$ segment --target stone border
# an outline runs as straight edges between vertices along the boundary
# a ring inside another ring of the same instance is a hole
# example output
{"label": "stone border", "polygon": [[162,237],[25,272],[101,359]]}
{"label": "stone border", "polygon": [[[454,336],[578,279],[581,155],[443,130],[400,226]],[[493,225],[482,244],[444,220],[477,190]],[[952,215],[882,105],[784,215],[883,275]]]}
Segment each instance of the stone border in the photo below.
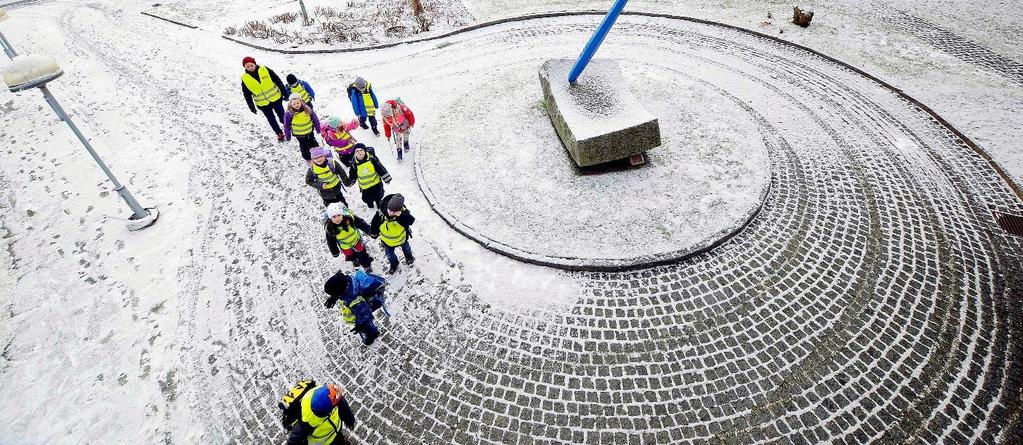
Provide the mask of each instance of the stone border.
{"label": "stone border", "polygon": [[675,251],[653,253],[623,259],[551,256],[524,250],[492,239],[481,232],[464,223],[442,208],[441,201],[437,199],[424,178],[417,149],[413,161],[416,182],[431,208],[436,214],[457,232],[478,243],[485,248],[500,254],[526,263],[573,271],[606,272],[627,271],[677,263],[712,250],[723,244],[747,228],[761,212],[773,188],[772,184],[776,180],[772,169],[766,184],[759,196],[759,204],[743,218],[741,224],[732,227],[724,234],[720,231],[689,248]]}
{"label": "stone border", "polygon": [[[686,21],[719,27],[744,33],[802,50],[852,71],[884,87],[928,114],[942,126],[946,128],[984,160],[1002,179],[1019,200],[1023,203],[1023,188],[982,148],[930,108],[898,88],[873,75],[842,61],[805,46],[770,35],[737,26],[702,19],[670,14],[635,11],[623,11],[622,15],[658,18]],[[550,18],[572,16],[605,15],[607,11],[587,10],[585,11],[566,11],[534,14],[505,18],[481,23],[454,30],[440,35],[405,41],[363,47],[351,48],[309,50],[290,50],[265,47],[224,35],[223,38],[251,48],[272,52],[287,54],[317,54],[340,53],[367,51],[436,40],[500,24]]]}

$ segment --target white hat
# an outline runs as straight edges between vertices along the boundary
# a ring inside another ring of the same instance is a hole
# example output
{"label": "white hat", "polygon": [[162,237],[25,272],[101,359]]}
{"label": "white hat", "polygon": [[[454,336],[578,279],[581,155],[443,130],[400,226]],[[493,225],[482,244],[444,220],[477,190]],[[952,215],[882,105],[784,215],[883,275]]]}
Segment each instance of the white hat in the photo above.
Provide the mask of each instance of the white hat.
{"label": "white hat", "polygon": [[304,101],[301,95],[297,93],[292,93],[289,97],[289,102],[296,100],[303,101],[304,104]]}
{"label": "white hat", "polygon": [[326,209],[327,216],[332,218],[335,216],[343,215],[347,213],[347,210],[343,204],[339,202],[329,204]]}

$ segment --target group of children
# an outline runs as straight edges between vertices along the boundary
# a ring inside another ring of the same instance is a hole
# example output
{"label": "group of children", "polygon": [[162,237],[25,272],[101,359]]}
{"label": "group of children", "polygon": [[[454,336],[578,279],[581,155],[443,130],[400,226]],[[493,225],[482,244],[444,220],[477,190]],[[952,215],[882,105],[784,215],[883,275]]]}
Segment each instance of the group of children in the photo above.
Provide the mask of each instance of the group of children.
{"label": "group of children", "polygon": [[[311,85],[293,74],[287,75],[287,85],[269,68],[257,65],[251,56],[243,60],[242,92],[251,112],[262,111],[280,141],[297,140],[302,157],[309,163],[304,182],[317,190],[325,208],[323,225],[328,249],[335,258],[341,255],[356,269],[350,274],[341,269],[327,280],[323,288],[328,297],[324,304],[328,309],[339,305],[342,318],[360,337],[364,345],[371,345],[379,335],[374,315],[377,310],[387,311],[384,299],[385,279],[372,273],[372,262],[365,236],[378,239],[389,264],[389,273],[394,274],[400,265],[396,252],[400,248],[406,264],[411,266],[415,260],[409,240],[415,219],[406,207],[403,194],[385,194],[384,184],[390,183],[391,175],[377,156],[374,148],[358,142],[351,132],[357,128],[369,129],[379,137],[377,114],[379,108],[384,133],[400,161],[410,148],[409,137],[415,122],[414,113],[398,98],[380,103],[370,83],[359,76],[346,89],[356,119],[346,121],[336,116],[328,116],[322,122],[314,109],[316,94]],[[288,443],[347,443],[341,433],[341,425],[354,427],[354,417],[337,384],[318,385],[312,380],[302,380],[283,397],[279,405],[283,412],[283,425],[290,431]],[[355,214],[346,199],[345,190],[357,184],[366,209],[374,212],[369,222]]]}
{"label": "group of children", "polygon": [[[310,84],[293,74],[286,76],[286,84],[269,68],[258,65],[251,56],[243,59],[242,92],[251,111],[262,110],[279,141],[297,140],[303,158],[307,161],[306,184],[317,190],[325,208],[323,213],[325,237],[328,249],[335,258],[341,255],[357,269],[351,274],[340,271],[323,288],[329,296],[328,308],[342,300],[342,314],[368,346],[379,335],[372,321],[372,312],[382,306],[383,278],[372,274],[372,259],[365,237],[378,238],[389,265],[388,273],[394,273],[400,265],[396,251],[401,250],[406,265],[412,265],[415,260],[409,240],[415,219],[405,206],[405,198],[400,194],[386,194],[384,187],[392,178],[373,148],[357,141],[352,132],[357,128],[368,129],[379,137],[377,111],[381,114],[383,131],[400,161],[410,148],[409,137],[416,120],[412,112],[399,98],[380,103],[371,83],[358,76],[347,88],[347,95],[356,118],[346,121],[337,116],[330,116],[321,121],[315,110],[316,93]],[[357,185],[366,208],[374,212],[368,222],[355,213],[346,198],[346,189]],[[359,313],[369,308],[369,316],[350,316]]]}

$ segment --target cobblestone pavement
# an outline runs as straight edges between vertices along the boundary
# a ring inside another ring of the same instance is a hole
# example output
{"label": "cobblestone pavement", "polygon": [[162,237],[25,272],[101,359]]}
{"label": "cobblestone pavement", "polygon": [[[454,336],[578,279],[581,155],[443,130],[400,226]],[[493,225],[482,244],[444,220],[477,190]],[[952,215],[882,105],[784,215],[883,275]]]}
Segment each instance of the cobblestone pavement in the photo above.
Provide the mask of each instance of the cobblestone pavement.
{"label": "cobblestone pavement", "polygon": [[[395,316],[382,322],[384,335],[372,348],[360,348],[338,319],[317,309],[322,245],[296,222],[305,218],[293,203],[309,194],[301,185],[279,179],[290,167],[268,151],[254,151],[251,172],[223,172],[225,184],[250,184],[250,177],[280,182],[273,187],[239,187],[254,204],[238,217],[245,225],[228,222],[216,195],[194,266],[181,275],[187,295],[195,295],[188,325],[180,328],[189,371],[177,378],[204,391],[191,402],[212,415],[207,442],[261,443],[282,441],[273,395],[300,376],[328,377],[347,386],[360,422],[353,436],[357,443],[538,443],[823,442],[1018,443],[1021,438],[1021,240],[1002,233],[990,212],[1023,213],[1023,205],[974,152],[925,113],[892,92],[847,69],[787,45],[732,30],[679,20],[623,17],[600,53],[664,76],[684,76],[715,87],[759,122],[772,162],[772,190],[762,212],[746,230],[718,249],[678,264],[627,273],[562,273],[560,277],[584,287],[586,296],[567,306],[535,304],[521,310],[490,305],[456,274],[436,278],[416,270],[394,282]],[[433,88],[484,81],[460,62],[531,66],[586,38],[592,18],[566,18],[506,24],[419,48],[394,63],[420,70],[402,82]],[[427,257],[457,268],[459,262],[419,235]]]}

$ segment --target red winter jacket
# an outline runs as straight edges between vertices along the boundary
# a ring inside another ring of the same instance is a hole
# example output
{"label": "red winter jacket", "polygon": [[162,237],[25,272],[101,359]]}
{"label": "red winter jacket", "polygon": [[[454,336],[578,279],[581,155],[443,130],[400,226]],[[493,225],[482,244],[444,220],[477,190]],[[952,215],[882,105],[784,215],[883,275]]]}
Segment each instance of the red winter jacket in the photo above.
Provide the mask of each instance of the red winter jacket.
{"label": "red winter jacket", "polygon": [[415,119],[411,110],[404,104],[399,104],[394,100],[385,101],[394,109],[400,109],[401,113],[390,116],[383,116],[384,133],[387,138],[391,138],[392,128],[394,132],[404,132],[411,128],[415,123]]}

